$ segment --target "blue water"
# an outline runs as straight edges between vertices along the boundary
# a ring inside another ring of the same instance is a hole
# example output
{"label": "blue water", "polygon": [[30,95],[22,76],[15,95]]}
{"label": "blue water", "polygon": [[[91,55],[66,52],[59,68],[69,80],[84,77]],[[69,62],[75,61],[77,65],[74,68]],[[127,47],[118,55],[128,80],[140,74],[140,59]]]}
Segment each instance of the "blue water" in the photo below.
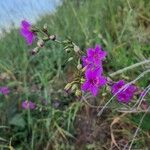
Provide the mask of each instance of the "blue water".
{"label": "blue water", "polygon": [[59,3],[60,5],[60,0],[0,0],[0,29],[5,28],[7,29],[8,28],[12,26],[12,22],[16,27],[20,24],[21,20],[25,19],[33,23],[43,15],[49,13],[53,12],[57,6]]}

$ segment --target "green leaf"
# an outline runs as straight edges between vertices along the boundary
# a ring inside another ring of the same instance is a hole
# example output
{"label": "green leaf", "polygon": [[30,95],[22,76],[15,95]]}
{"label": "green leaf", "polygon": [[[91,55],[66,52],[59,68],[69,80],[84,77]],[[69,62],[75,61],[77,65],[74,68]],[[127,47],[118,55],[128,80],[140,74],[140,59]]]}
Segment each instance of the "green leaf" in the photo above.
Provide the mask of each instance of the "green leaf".
{"label": "green leaf", "polygon": [[24,128],[26,124],[25,120],[23,119],[22,114],[16,114],[9,122],[10,125],[18,126],[19,127]]}
{"label": "green leaf", "polygon": [[[147,114],[144,118],[140,128],[144,130],[150,130],[150,122],[149,124],[150,120],[150,114]],[[133,115],[132,117],[132,121],[137,125],[139,125],[141,119],[143,115],[143,113],[141,113],[139,114]]]}

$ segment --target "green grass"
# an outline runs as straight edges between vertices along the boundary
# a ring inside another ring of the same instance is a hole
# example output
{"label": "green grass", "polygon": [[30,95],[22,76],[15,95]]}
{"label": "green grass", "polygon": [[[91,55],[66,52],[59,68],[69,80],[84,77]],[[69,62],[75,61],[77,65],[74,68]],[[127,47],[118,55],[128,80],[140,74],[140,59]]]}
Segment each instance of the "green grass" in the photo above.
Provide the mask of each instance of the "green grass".
{"label": "green grass", "polygon": [[[79,102],[74,96],[65,94],[63,90],[69,76],[72,76],[73,69],[69,69],[73,66],[66,65],[67,55],[61,46],[56,43],[50,42],[46,47],[42,49],[38,55],[34,56],[29,56],[29,50],[35,47],[35,45],[28,47],[23,39],[20,35],[18,29],[12,29],[10,33],[5,33],[5,37],[0,40],[0,73],[7,73],[10,79],[0,83],[0,85],[8,85],[12,90],[11,95],[6,98],[1,96],[0,107],[0,137],[6,140],[4,142],[0,139],[0,147],[8,145],[11,140],[14,148],[19,150],[24,149],[41,149],[44,147],[51,148],[52,144],[54,149],[74,149],[74,142],[76,131],[74,128],[74,121],[77,113],[84,104],[83,102]],[[105,73],[109,74],[120,69],[149,58],[150,56],[150,47],[149,43],[150,37],[150,0],[143,0],[139,1],[135,0],[82,0],[78,1],[68,0],[64,0],[63,4],[59,6],[54,14],[44,16],[36,25],[41,27],[47,22],[49,32],[56,35],[59,40],[65,40],[68,36],[84,51],[89,47],[93,47],[96,43],[101,44],[108,53],[107,59],[104,65]],[[34,112],[30,111],[22,111],[21,106],[21,101],[25,99],[31,99],[40,105],[38,109]],[[120,77],[125,76],[130,81],[137,77],[142,72],[147,69],[143,66],[136,69],[132,70],[115,77],[116,81]],[[143,87],[148,85],[149,77],[147,74],[138,84]],[[52,104],[58,99],[62,104],[61,109],[55,109]],[[44,107],[41,106],[41,99],[45,99],[48,100],[48,105]],[[64,145],[62,141],[66,143]]]}

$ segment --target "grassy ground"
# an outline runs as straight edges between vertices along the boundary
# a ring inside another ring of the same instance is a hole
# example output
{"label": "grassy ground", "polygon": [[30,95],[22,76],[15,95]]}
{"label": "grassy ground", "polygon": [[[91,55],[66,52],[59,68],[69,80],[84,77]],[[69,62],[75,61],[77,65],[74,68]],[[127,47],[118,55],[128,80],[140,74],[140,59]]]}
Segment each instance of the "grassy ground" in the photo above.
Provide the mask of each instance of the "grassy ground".
{"label": "grassy ground", "polygon": [[[11,33],[6,33],[5,37],[0,40],[0,86],[6,85],[10,87],[11,91],[10,95],[6,97],[1,96],[0,105],[0,145],[1,149],[6,148],[11,149],[9,145],[11,144],[13,148],[18,150],[25,149],[29,150],[54,149],[109,149],[112,142],[116,141],[120,147],[128,142],[131,142],[135,131],[138,127],[139,121],[142,117],[142,114],[125,114],[117,113],[111,109],[106,110],[101,118],[96,116],[99,109],[77,99],[74,95],[65,93],[63,89],[68,80],[72,78],[73,70],[71,65],[66,65],[67,54],[63,50],[61,46],[51,42],[36,56],[30,56],[29,51],[33,47],[28,47],[23,39],[19,34],[18,30],[12,29]],[[43,26],[46,22],[50,32],[57,35],[58,39],[63,40],[69,37],[85,51],[87,47],[92,47],[97,43],[101,44],[109,53],[104,65],[105,72],[109,74],[127,66],[149,59],[150,55],[150,47],[149,43],[150,37],[150,0],[112,0],[75,0],[64,0],[62,6],[58,7],[55,13],[50,15],[44,16],[41,20],[37,22],[37,26]],[[149,140],[150,142],[148,120],[143,120],[143,127],[136,137],[132,148],[139,149],[150,149]],[[113,78],[115,79],[124,78],[129,81],[133,80],[140,74],[149,68],[149,65],[143,65],[139,67],[118,75]],[[30,99],[38,104],[38,108],[34,111],[24,111],[21,107],[21,102],[26,99]],[[88,103],[94,105],[105,104],[111,96],[103,97],[100,94],[97,99],[87,98]],[[144,88],[150,83],[149,73],[136,84]],[[47,105],[43,106],[43,99],[47,101]],[[112,135],[115,135],[115,141],[112,140]],[[113,102],[112,106],[119,105]],[[120,120],[116,121],[117,116]]]}

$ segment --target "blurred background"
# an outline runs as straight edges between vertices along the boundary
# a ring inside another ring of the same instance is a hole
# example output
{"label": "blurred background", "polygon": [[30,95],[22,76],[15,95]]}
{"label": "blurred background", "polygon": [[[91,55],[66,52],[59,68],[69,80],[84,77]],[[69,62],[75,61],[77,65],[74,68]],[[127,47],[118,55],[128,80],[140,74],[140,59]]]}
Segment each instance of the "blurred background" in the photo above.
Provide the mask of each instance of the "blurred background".
{"label": "blurred background", "polygon": [[0,25],[0,29],[4,29],[3,28],[10,30],[9,29],[12,25],[16,27],[18,27],[23,19],[29,20],[29,21],[34,23],[44,15],[46,14],[53,13],[55,10],[57,6],[61,4],[61,1],[59,0],[23,0],[1,0],[0,3],[0,21],[1,19]]}

